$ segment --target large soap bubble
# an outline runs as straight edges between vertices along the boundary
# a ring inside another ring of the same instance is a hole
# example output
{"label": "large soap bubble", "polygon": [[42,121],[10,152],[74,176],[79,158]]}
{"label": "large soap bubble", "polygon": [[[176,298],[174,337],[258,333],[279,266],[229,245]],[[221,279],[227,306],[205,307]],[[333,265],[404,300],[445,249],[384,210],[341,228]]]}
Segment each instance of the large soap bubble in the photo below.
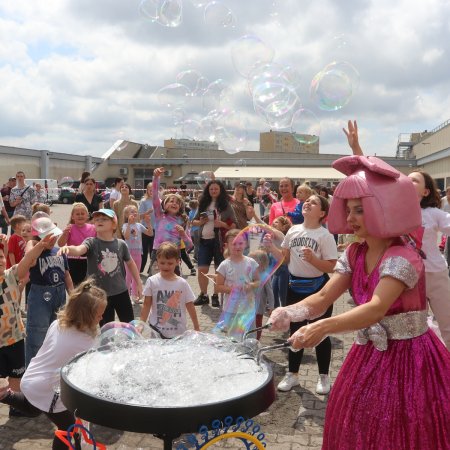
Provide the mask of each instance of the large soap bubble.
{"label": "large soap bubble", "polygon": [[159,90],[157,95],[158,101],[161,105],[170,108],[174,108],[183,107],[186,103],[186,99],[190,92],[188,87],[180,83],[173,83],[164,87]]}
{"label": "large soap bubble", "polygon": [[295,112],[293,117],[291,130],[293,138],[297,141],[302,144],[312,144],[318,141],[319,139],[321,127],[320,122],[316,115],[310,110],[301,108]]}
{"label": "large soap bubble", "polygon": [[233,111],[224,111],[217,121],[218,126],[215,130],[215,140],[224,151],[230,154],[234,154],[237,153],[245,148],[247,140],[247,129],[245,116],[242,112],[231,110]]}
{"label": "large soap bubble", "polygon": [[168,27],[178,27],[182,22],[182,0],[164,0],[160,2],[159,16],[157,22],[162,25]]}
{"label": "large soap bubble", "polygon": [[159,11],[160,1],[158,0],[141,0],[140,4],[139,5],[139,11],[142,16],[147,19],[151,20],[152,22],[156,22],[158,19],[159,15]]}
{"label": "large soap bubble", "polygon": [[207,184],[214,179],[215,179],[214,172],[210,171],[202,171],[196,176],[195,177],[196,182],[197,180],[198,186],[202,189],[204,189]]}
{"label": "large soap bubble", "polygon": [[38,236],[42,239],[50,234],[57,236],[62,234],[62,230],[53,222],[49,215],[41,211],[37,211],[32,217],[31,222],[33,234]]}
{"label": "large soap bubble", "polygon": [[231,52],[232,63],[238,73],[245,77],[249,76],[252,70],[259,65],[270,63],[273,59],[275,51],[258,37],[253,35],[245,35],[240,38],[232,45]]}
{"label": "large soap bubble", "polygon": [[204,19],[206,24],[213,27],[221,27],[226,28],[235,26],[235,17],[233,13],[230,8],[220,1],[210,1],[206,6],[204,12]]}
{"label": "large soap bubble", "polygon": [[178,73],[176,77],[176,82],[181,84],[187,87],[190,91],[190,92],[194,92],[197,86],[198,81],[202,76],[202,75],[198,70],[192,69],[187,69]]}
{"label": "large soap bubble", "polygon": [[130,341],[141,340],[144,338],[133,325],[128,323],[122,322],[114,322],[116,321],[105,324],[100,330],[100,334],[97,337],[94,346],[95,348],[102,347],[106,345],[111,346],[121,345]]}
{"label": "large soap bubble", "polygon": [[336,111],[346,106],[357,89],[359,84],[359,73],[350,63],[344,62],[333,62],[327,66],[312,79],[310,90],[311,100],[321,109],[327,111]]}

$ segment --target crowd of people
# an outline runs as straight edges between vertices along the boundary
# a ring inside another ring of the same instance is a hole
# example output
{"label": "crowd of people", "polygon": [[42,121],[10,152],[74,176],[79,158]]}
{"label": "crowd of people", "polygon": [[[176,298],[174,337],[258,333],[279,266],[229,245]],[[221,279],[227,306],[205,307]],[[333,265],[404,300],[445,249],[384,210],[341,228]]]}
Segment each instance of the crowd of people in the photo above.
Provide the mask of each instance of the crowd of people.
{"label": "crowd of people", "polygon": [[[407,177],[376,157],[365,157],[359,143],[356,122],[349,122],[345,134],[354,155],[337,160],[333,166],[348,176],[337,187],[297,185],[289,178],[281,178],[276,189],[262,178],[255,187],[250,182],[237,182],[231,195],[220,180],[210,179],[197,197],[160,189],[161,168],[157,168],[140,201],[135,199],[131,185],[118,178],[106,204],[95,190],[95,179],[85,172],[66,227],[59,228],[52,221],[50,208],[38,200],[36,189],[26,184],[25,174],[19,170],[2,189],[0,251],[1,306],[0,361],[0,401],[10,405],[10,416],[46,414],[62,430],[74,421],[47,380],[57,378],[56,371],[77,353],[91,347],[99,326],[115,320],[131,322],[138,304],[141,318],[168,339],[186,332],[188,314],[195,330],[200,330],[196,307],[222,308],[221,319],[231,322],[240,311],[239,304],[255,305],[246,328],[262,326],[264,314],[274,331],[289,331],[288,371],[277,387],[283,393],[300,384],[299,372],[304,348],[315,348],[318,368],[317,395],[329,394],[323,442],[323,449],[450,449],[450,398],[450,283],[447,260],[450,230],[450,187],[442,200],[433,179],[424,171],[414,171]],[[357,331],[357,338],[331,390],[329,371],[332,354],[331,334]],[[265,224],[259,248],[251,253],[241,231],[250,224]],[[348,289],[356,306],[346,313],[333,316],[333,303]],[[197,276],[198,292],[197,296],[182,275],[181,260],[188,268],[190,276]],[[268,280],[262,277],[271,261],[278,261],[277,268]],[[436,332],[429,329],[429,321],[437,323]],[[52,448],[65,448],[56,438]],[[438,234],[443,236],[442,249],[438,244]],[[20,309],[23,296],[26,306]]]}

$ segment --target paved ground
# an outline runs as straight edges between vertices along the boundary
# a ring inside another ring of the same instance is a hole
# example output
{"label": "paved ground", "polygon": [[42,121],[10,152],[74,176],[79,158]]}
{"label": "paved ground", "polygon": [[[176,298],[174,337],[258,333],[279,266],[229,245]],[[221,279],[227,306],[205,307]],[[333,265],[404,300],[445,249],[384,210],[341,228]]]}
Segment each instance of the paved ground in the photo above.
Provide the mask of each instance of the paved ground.
{"label": "paved ground", "polygon": [[[314,351],[306,350],[300,372],[301,384],[288,393],[278,393],[276,400],[268,410],[254,418],[266,435],[267,449],[284,450],[317,449],[321,447],[323,427],[327,396],[316,395],[315,388],[318,374]],[[43,416],[34,419],[16,418],[8,418],[8,408],[0,405],[0,450],[42,450],[51,448],[51,444],[54,428],[50,422]],[[131,433],[94,426],[94,434],[99,441],[105,443],[109,449],[137,449],[154,450],[163,448],[162,441],[154,437],[143,434]],[[333,349],[330,377],[334,380],[353,341],[353,335],[338,335],[332,338]],[[210,330],[219,316],[219,310],[207,306],[197,307],[202,332]],[[285,373],[287,360],[285,351],[275,351],[267,355],[273,365],[276,384]],[[52,210],[55,221],[61,226],[65,224],[70,207],[63,205],[55,205]],[[350,309],[349,295],[344,295],[335,303],[335,314]],[[283,337],[276,333],[265,332],[262,341],[264,345],[280,342]],[[235,449],[244,448],[243,444],[235,440],[222,442],[211,448],[230,448]],[[196,277],[188,276],[188,280],[195,293],[199,292]],[[138,316],[140,307],[136,306],[135,311]],[[184,266],[185,273],[189,272]]]}

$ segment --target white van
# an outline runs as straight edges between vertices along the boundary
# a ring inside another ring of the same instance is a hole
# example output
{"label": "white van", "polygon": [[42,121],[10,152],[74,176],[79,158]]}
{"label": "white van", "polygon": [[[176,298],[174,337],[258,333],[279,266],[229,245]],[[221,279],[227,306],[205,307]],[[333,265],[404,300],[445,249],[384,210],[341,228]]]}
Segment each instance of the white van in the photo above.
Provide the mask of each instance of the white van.
{"label": "white van", "polygon": [[33,187],[37,183],[41,185],[43,190],[47,192],[49,201],[56,202],[59,200],[60,190],[58,187],[58,183],[56,179],[34,179],[26,178],[25,183]]}

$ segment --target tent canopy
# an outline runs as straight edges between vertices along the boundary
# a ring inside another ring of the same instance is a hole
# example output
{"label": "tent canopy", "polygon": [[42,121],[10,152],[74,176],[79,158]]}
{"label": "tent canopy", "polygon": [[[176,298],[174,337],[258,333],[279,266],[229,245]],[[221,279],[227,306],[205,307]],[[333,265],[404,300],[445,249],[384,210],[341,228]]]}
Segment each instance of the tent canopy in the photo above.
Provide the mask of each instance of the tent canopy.
{"label": "tent canopy", "polygon": [[284,177],[288,177],[294,180],[312,181],[316,180],[339,181],[347,176],[330,167],[266,167],[262,166],[244,167],[240,167],[224,166],[219,168],[214,172],[216,179],[228,180],[237,179],[235,180],[255,181],[263,178],[269,181],[274,180],[278,180]]}

